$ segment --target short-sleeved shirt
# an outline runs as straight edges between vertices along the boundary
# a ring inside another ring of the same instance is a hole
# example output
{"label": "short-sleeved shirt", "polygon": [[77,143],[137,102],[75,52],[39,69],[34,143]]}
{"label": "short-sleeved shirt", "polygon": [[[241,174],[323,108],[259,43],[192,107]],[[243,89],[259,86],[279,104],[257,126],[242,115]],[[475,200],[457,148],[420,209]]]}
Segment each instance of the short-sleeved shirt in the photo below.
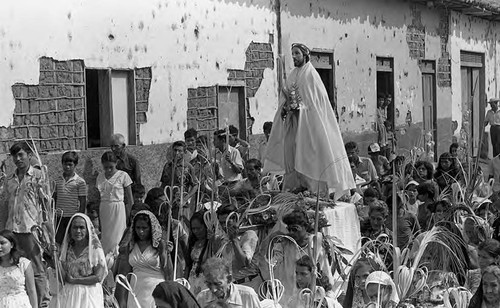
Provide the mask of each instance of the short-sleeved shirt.
{"label": "short-sleeved shirt", "polygon": [[[224,152],[222,156],[221,163],[221,172],[223,176],[224,180],[229,182],[238,181],[242,179],[242,174],[234,171],[230,163],[224,157],[226,152]],[[230,154],[230,159],[232,163],[241,169],[245,168],[244,167],[243,162],[240,152],[235,147],[228,146],[228,150]]]}
{"label": "short-sleeved shirt", "polygon": [[60,176],[56,181],[56,193],[57,197],[56,202],[56,208],[61,209],[63,212],[62,217],[70,217],[77,213],[80,206],[79,197],[87,197],[87,186],[85,180],[75,173],[73,177],[72,177],[66,181],[64,177]]}
{"label": "short-sleeved shirt", "polygon": [[123,171],[117,170],[115,174],[107,180],[103,172],[99,174],[96,181],[96,185],[100,193],[101,198],[101,202],[124,202],[124,188],[130,186],[132,183],[132,181],[127,173]]}
{"label": "short-sleeved shirt", "polygon": [[359,158],[359,163],[356,168],[356,173],[367,182],[371,182],[373,180],[378,180],[378,177],[377,172],[373,163],[370,158],[360,157]]}
{"label": "short-sleeved shirt", "polygon": [[15,173],[9,176],[6,180],[4,188],[4,198],[5,202],[0,211],[0,220],[5,223],[5,229],[18,233],[30,233],[33,226],[41,224],[42,220],[41,195],[40,191],[42,187],[41,185],[42,175],[41,171],[30,166],[21,181]]}
{"label": "short-sleeved shirt", "polygon": [[488,122],[490,125],[495,126],[500,125],[500,107],[495,113],[492,109],[488,110],[485,118],[485,122]]}
{"label": "short-sleeved shirt", "polygon": [[141,184],[141,179],[140,166],[136,158],[128,153],[124,153],[124,155],[122,156],[117,156],[118,160],[117,162],[116,169],[119,170],[123,171],[127,173],[131,179],[133,183],[137,184]]}
{"label": "short-sleeved shirt", "polygon": [[[242,285],[231,283],[230,288],[229,295],[227,299],[225,299],[226,304],[231,308],[261,308],[260,304],[259,299],[256,293],[252,288]],[[201,307],[205,307],[211,303],[218,300],[209,289],[205,289],[198,294],[197,300]]]}
{"label": "short-sleeved shirt", "polygon": [[[184,172],[182,172],[182,164],[176,164],[174,173],[173,170],[174,164],[171,160],[164,165],[160,181],[162,183],[162,187],[170,186],[172,185],[180,187],[183,182],[185,192],[188,192],[194,185],[198,184],[198,180],[195,174],[194,167],[189,163],[184,163]],[[172,175],[174,175],[173,181],[172,179]],[[181,178],[184,176],[184,179]]]}

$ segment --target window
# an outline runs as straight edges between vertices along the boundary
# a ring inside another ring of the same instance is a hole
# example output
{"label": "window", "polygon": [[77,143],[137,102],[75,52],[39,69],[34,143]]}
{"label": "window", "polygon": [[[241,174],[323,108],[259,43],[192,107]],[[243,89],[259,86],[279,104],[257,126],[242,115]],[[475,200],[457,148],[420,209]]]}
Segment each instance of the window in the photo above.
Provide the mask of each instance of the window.
{"label": "window", "polygon": [[112,134],[117,133],[123,134],[129,145],[136,145],[136,115],[134,93],[134,71],[130,70],[90,69],[86,69],[85,74],[86,80],[87,128],[88,148],[110,146],[110,138]]}

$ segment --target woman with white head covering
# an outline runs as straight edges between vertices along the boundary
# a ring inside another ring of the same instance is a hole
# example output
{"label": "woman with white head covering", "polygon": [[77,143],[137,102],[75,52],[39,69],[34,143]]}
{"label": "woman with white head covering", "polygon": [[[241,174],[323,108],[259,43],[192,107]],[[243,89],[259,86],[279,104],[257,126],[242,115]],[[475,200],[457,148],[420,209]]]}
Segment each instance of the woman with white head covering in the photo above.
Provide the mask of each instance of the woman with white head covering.
{"label": "woman with white head covering", "polygon": [[375,271],[370,274],[367,278],[365,282],[366,293],[370,299],[370,303],[366,306],[369,308],[391,308],[396,307],[399,302],[399,296],[398,298],[396,287],[390,276],[386,272],[380,271]]}
{"label": "woman with white head covering", "polygon": [[80,213],[71,216],[62,245],[60,259],[64,273],[65,279],[65,283],[60,300],[60,307],[85,308],[99,308],[104,307],[104,301],[102,283],[107,274],[107,267],[103,250],[93,225],[89,217]]}

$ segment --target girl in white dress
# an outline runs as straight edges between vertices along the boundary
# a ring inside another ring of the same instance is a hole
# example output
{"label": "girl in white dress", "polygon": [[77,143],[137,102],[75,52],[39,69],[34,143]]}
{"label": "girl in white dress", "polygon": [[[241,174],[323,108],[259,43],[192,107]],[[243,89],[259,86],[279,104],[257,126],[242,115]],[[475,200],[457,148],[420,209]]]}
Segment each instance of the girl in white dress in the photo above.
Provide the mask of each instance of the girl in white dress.
{"label": "girl in white dress", "polygon": [[65,277],[65,283],[60,300],[60,307],[85,308],[104,308],[104,299],[103,295],[102,282],[107,273],[107,267],[103,251],[100,242],[89,217],[80,213],[71,216],[62,245],[60,258]]}
{"label": "girl in white dress", "polygon": [[[101,196],[100,210],[101,232],[101,242],[105,255],[112,253],[118,255],[118,245],[126,228],[126,222],[130,212],[133,200],[131,188],[132,181],[127,173],[116,169],[117,159],[113,152],[109,151],[103,154],[101,158],[101,162],[105,173],[100,173],[97,178],[96,184]],[[125,206],[124,199],[125,194],[127,194],[127,203]]]}
{"label": "girl in white dress", "polygon": [[34,308],[38,307],[33,270],[29,260],[20,256],[14,234],[8,230],[0,231],[0,308]]}

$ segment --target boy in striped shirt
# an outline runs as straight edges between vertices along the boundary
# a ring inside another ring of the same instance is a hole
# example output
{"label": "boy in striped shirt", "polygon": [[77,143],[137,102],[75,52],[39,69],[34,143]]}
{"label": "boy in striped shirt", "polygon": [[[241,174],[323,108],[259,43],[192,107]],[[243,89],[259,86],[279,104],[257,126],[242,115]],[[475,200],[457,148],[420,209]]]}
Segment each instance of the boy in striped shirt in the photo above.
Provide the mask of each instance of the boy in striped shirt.
{"label": "boy in striped shirt", "polygon": [[85,213],[87,194],[87,186],[85,180],[75,173],[75,169],[78,163],[79,158],[77,153],[73,151],[68,151],[63,154],[62,159],[63,174],[56,181],[56,188],[54,198],[57,209],[62,210],[62,216],[60,212],[58,219],[59,227],[56,234],[56,242],[61,244],[64,238],[67,226],[72,216],[78,212]]}

